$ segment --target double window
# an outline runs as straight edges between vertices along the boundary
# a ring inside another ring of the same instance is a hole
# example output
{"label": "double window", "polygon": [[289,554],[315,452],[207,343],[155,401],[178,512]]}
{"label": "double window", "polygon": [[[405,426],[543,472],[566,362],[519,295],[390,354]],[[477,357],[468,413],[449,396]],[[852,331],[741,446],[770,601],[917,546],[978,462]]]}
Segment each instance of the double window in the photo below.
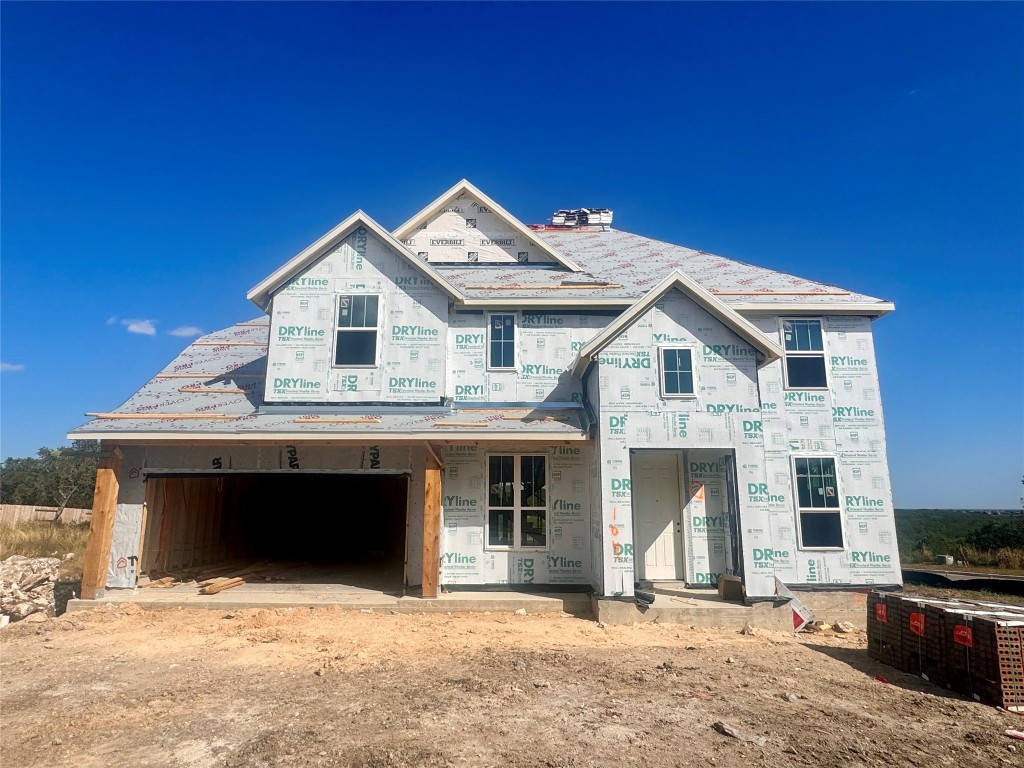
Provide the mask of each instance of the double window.
{"label": "double window", "polygon": [[786,387],[792,389],[823,389],[827,387],[826,371],[821,319],[784,319],[783,324],[783,334],[784,338]]}
{"label": "double window", "polygon": [[490,314],[488,328],[488,369],[515,369],[516,365],[515,356],[515,314]]}
{"label": "double window", "polygon": [[367,294],[347,294],[338,296],[335,354],[334,366],[375,366],[377,361],[378,318],[379,314],[379,296]]}
{"label": "double window", "polygon": [[670,398],[691,397],[695,394],[693,360],[693,353],[691,348],[659,348],[662,397]]}
{"label": "double window", "polygon": [[490,455],[488,459],[488,478],[487,543],[489,547],[514,549],[527,548],[544,548],[547,544],[546,456],[542,455]]}
{"label": "double window", "polygon": [[808,549],[840,549],[844,546],[835,459],[828,457],[794,457],[794,482],[796,489],[798,525],[801,547]]}

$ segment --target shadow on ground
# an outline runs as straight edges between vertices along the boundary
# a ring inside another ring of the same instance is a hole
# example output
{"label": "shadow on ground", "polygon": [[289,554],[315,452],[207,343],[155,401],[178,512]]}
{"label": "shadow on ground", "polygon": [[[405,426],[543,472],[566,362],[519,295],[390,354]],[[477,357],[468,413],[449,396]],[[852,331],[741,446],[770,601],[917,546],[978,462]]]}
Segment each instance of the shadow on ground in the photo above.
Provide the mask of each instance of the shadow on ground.
{"label": "shadow on ground", "polygon": [[808,643],[804,646],[843,663],[871,678],[881,675],[890,684],[905,690],[941,696],[961,701],[972,701],[970,698],[943,687],[934,684],[920,677],[886,665],[870,657],[866,649],[829,646],[821,644]]}

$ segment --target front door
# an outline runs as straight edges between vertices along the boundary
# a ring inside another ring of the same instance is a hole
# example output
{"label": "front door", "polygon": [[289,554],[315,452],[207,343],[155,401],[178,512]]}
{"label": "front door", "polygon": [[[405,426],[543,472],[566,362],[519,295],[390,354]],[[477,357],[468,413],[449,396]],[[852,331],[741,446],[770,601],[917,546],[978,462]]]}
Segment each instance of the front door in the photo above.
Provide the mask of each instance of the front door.
{"label": "front door", "polygon": [[680,473],[677,453],[649,451],[635,451],[631,457],[631,477],[632,499],[638,560],[643,565],[637,577],[649,580],[680,580],[680,567],[683,561],[681,539]]}

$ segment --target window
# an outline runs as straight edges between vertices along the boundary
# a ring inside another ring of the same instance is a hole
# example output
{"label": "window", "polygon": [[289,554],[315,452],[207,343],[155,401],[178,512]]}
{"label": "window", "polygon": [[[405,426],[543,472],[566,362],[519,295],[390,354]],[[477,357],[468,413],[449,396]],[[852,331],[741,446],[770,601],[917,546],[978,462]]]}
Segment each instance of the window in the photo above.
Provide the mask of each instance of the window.
{"label": "window", "polygon": [[783,321],[786,381],[787,387],[793,389],[822,389],[827,387],[821,319],[788,319]]}
{"label": "window", "polygon": [[378,325],[378,313],[379,297],[375,295],[350,294],[338,296],[338,307],[334,366],[372,366],[376,364]]}
{"label": "window", "polygon": [[661,372],[661,388],[663,397],[686,397],[695,395],[692,350],[687,348],[660,348]]}
{"label": "window", "polygon": [[798,528],[800,532],[801,548],[840,549],[844,547],[835,462],[834,458],[808,457],[795,457],[794,462],[794,475],[797,500]]}
{"label": "window", "polygon": [[491,314],[489,320],[489,362],[488,367],[492,369],[515,369],[515,314]]}
{"label": "window", "polygon": [[488,546],[513,549],[546,547],[546,526],[547,510],[546,487],[546,457],[542,455],[491,455],[488,459],[488,499],[487,538]]}

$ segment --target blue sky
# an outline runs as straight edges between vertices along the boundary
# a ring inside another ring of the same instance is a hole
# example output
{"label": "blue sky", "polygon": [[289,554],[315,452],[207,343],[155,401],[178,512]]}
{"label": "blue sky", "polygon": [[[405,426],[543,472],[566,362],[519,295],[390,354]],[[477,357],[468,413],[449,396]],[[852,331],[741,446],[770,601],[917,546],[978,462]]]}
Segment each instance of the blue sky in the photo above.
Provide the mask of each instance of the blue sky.
{"label": "blue sky", "polygon": [[527,222],[543,221],[555,208],[591,204],[613,208],[617,227],[894,300],[898,311],[875,326],[896,504],[905,507],[1008,507],[1018,505],[1024,468],[1024,133],[1024,5],[1018,4],[438,4],[3,4],[0,10],[2,261],[0,453],[19,456],[56,443],[91,410],[113,409],[173,357],[193,332],[213,330],[259,314],[245,299],[246,289],[358,207],[392,228],[464,176]]}

